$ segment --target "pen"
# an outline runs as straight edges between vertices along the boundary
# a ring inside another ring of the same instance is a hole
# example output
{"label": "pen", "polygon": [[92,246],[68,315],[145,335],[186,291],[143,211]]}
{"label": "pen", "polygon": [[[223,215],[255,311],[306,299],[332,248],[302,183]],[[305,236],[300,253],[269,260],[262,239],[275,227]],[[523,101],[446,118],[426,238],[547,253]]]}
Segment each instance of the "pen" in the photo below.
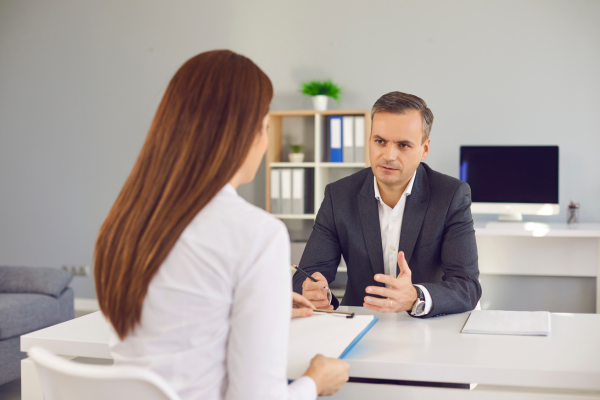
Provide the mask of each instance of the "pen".
{"label": "pen", "polygon": [[350,312],[331,310],[326,310],[317,309],[313,310],[313,313],[323,313],[330,314],[336,316],[341,316],[347,318],[353,318],[355,314],[354,312]]}
{"label": "pen", "polygon": [[[318,282],[318,280],[317,280],[306,272],[298,267],[298,266],[292,264],[293,269],[294,268],[301,273],[314,282]],[[324,287],[325,290],[328,287]]]}

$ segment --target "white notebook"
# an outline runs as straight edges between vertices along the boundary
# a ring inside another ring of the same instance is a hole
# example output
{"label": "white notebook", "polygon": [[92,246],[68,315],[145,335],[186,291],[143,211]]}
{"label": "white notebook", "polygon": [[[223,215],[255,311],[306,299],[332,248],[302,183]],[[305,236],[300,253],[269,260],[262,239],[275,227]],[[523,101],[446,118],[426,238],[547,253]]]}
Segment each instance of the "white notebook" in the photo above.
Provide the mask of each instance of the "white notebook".
{"label": "white notebook", "polygon": [[530,312],[522,311],[477,310],[471,311],[471,313],[465,325],[462,330],[462,333],[509,335],[522,335],[549,336],[551,331],[551,320],[550,313],[545,311]]}
{"label": "white notebook", "polygon": [[320,354],[332,358],[343,358],[347,353],[368,331],[374,325],[378,319],[371,315],[356,315],[352,318],[348,318],[324,314],[314,314],[310,317],[292,319],[290,328],[288,354],[288,379],[293,380],[302,376],[308,368],[311,360],[315,355]]}

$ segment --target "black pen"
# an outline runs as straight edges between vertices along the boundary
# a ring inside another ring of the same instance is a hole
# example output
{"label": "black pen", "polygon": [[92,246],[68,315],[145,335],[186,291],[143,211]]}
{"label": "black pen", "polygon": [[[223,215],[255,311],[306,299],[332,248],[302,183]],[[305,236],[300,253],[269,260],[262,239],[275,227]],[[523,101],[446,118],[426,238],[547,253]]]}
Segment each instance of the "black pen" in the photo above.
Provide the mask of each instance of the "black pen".
{"label": "black pen", "polygon": [[[297,266],[292,264],[293,269],[294,268],[301,273],[314,282],[318,282],[318,280],[313,277],[303,270],[301,269]],[[324,287],[325,290],[328,287]]]}

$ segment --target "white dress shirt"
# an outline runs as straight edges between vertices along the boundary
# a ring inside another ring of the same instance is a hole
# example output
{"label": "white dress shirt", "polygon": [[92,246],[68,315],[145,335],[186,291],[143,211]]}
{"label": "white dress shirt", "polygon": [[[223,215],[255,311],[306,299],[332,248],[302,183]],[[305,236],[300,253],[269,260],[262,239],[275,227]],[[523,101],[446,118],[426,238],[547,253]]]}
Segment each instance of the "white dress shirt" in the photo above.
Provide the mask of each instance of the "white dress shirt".
{"label": "white dress shirt", "polygon": [[116,365],[134,365],[149,368],[165,378],[184,400],[219,399],[284,399],[313,400],[317,397],[315,382],[310,377],[303,377],[288,385],[287,374],[287,353],[291,311],[290,241],[285,225],[264,211],[248,203],[240,197],[229,183],[199,212],[183,232],[151,282],[144,300],[140,325],[122,341],[112,331],[109,345]]}
{"label": "white dress shirt", "polygon": [[[411,194],[416,174],[416,170],[401,197],[393,209],[383,202],[380,193],[376,177],[374,177],[374,185],[375,197],[378,202],[378,209],[381,234],[384,265],[384,270],[385,274],[393,277],[397,277],[397,258],[399,251],[398,246],[400,242],[401,230],[402,223],[407,197]],[[416,285],[422,290],[425,297],[425,314],[430,312],[432,305],[431,297],[427,289],[421,285]]]}

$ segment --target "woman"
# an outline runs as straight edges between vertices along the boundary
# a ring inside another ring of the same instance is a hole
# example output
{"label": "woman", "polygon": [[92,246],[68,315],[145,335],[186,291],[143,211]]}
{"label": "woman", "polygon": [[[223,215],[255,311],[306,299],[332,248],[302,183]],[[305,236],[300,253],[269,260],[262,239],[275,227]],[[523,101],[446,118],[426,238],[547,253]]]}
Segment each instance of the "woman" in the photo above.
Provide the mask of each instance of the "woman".
{"label": "woman", "polygon": [[286,376],[291,284],[289,262],[289,238],[284,225],[264,211],[247,203],[237,195],[236,187],[253,179],[268,146],[268,111],[273,91],[269,78],[249,59],[229,51],[212,51],[200,54],[187,61],[173,77],[160,104],[146,140],[132,172],[100,230],[95,253],[96,288],[101,309],[115,329],[109,345],[116,364],[148,367],[163,376],[184,399],[313,399],[318,395],[334,394],[347,379],[347,362],[315,356],[305,375],[288,386]]}

